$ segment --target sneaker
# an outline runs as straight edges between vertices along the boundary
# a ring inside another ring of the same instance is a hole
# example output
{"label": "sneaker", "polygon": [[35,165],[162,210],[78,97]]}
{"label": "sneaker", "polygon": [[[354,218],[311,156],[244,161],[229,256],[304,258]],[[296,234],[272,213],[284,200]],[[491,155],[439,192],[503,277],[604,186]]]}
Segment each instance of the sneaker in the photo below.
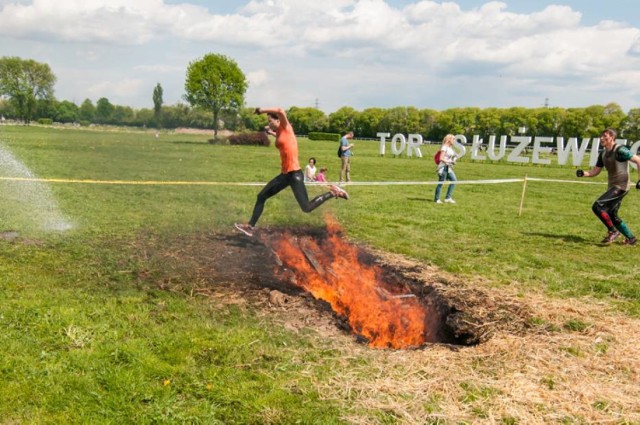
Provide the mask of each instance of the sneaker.
{"label": "sneaker", "polygon": [[438,199],[435,201],[435,203],[440,204],[444,203],[441,201],[443,200]]}
{"label": "sneaker", "polygon": [[620,236],[620,232],[616,231],[609,231],[607,235],[601,242],[603,244],[610,244],[612,243]]}
{"label": "sneaker", "polygon": [[635,237],[630,238],[626,238],[622,243],[624,245],[636,245],[638,241],[637,237],[633,236]]}
{"label": "sneaker", "polygon": [[248,224],[243,224],[235,223],[234,226],[235,228],[247,236],[251,237],[253,236],[255,231],[255,227]]}
{"label": "sneaker", "polygon": [[343,189],[339,187],[334,185],[330,185],[329,188],[332,195],[337,198],[342,198],[348,201],[349,197],[349,196],[347,192]]}
{"label": "sneaker", "polygon": [[455,204],[457,202],[451,198],[447,198],[443,201],[446,203],[451,203]]}

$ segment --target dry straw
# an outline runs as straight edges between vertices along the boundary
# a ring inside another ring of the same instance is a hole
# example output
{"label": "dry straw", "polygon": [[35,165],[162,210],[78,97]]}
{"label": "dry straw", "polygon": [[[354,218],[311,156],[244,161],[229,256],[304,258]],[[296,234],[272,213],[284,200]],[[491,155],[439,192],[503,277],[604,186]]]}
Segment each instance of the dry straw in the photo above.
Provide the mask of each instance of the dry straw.
{"label": "dry straw", "polygon": [[[265,258],[246,250],[255,249],[253,245],[233,245],[214,235],[204,235],[200,238],[166,244],[167,252],[152,253],[167,266],[173,265],[182,282],[189,281],[196,285],[191,292],[209,296],[217,306],[232,303],[255,311],[271,324],[275,320],[288,330],[314,334],[314,345],[334,355],[321,357],[316,363],[305,363],[300,378],[313,381],[322,397],[341,405],[347,413],[342,419],[348,423],[359,424],[379,423],[383,415],[393,416],[396,423],[409,424],[443,423],[505,423],[536,424],[541,423],[640,424],[640,321],[610,310],[607,303],[589,299],[554,299],[519,286],[516,281],[508,287],[496,288],[481,280],[465,281],[397,255],[377,253],[382,262],[395,267],[410,278],[433,285],[458,307],[469,311],[470,324],[482,335],[483,343],[470,347],[432,345],[416,350],[379,350],[357,343],[354,337],[337,328],[333,317],[329,312],[319,310],[308,298],[280,295],[258,288],[255,272],[229,269],[229,260],[242,257],[244,265]],[[330,371],[330,378],[316,376],[320,370]],[[184,290],[167,284],[164,289]],[[219,265],[216,259],[210,252],[219,252]],[[297,355],[297,347],[289,347],[293,354]]]}

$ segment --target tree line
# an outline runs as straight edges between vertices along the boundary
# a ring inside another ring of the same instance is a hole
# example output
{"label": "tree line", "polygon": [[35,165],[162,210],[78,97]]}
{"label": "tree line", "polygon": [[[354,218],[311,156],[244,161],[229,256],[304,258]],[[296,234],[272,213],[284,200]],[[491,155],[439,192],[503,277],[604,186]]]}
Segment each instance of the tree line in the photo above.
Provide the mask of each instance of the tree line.
{"label": "tree line", "polygon": [[441,140],[448,133],[463,134],[469,137],[476,135],[483,137],[494,135],[516,135],[561,137],[597,137],[603,129],[611,127],[619,130],[620,136],[634,140],[640,140],[640,108],[632,109],[626,114],[618,104],[611,103],[606,105],[595,105],[583,108],[526,108],[522,107],[502,108],[485,108],[471,107],[451,108],[440,111],[431,109],[419,109],[414,107],[368,108],[362,111],[358,111],[350,107],[343,107],[327,116],[314,108],[291,108],[288,112],[288,116],[298,134],[306,134],[312,131],[319,131],[345,133],[352,130],[358,137],[377,138],[377,132],[386,132],[392,135],[399,133],[406,134],[411,133],[420,134],[428,140]]}
{"label": "tree line", "polygon": [[[0,116],[11,119],[18,119],[26,122],[44,119],[59,123],[97,124],[171,129],[181,127],[212,128],[216,131],[221,128],[236,132],[261,130],[265,124],[264,117],[253,115],[254,107],[244,107],[244,94],[248,85],[242,72],[233,60],[222,55],[210,54],[189,64],[185,86],[187,104],[163,105],[163,90],[159,82],[150,97],[154,107],[137,109],[112,103],[105,96],[95,102],[87,98],[79,105],[67,100],[57,100],[52,93],[56,78],[48,65],[13,57],[0,57]],[[377,132],[422,134],[426,140],[441,140],[447,133],[462,134],[467,136],[516,135],[563,137],[597,137],[604,128],[616,128],[623,139],[640,140],[640,108],[632,108],[626,114],[617,103],[579,108],[541,107],[484,108],[472,107],[449,108],[444,110],[420,109],[414,107],[368,108],[361,111],[345,106],[328,115],[313,107],[292,107],[286,112],[297,134],[304,135],[313,132],[345,133],[352,130],[358,138],[377,138]]]}

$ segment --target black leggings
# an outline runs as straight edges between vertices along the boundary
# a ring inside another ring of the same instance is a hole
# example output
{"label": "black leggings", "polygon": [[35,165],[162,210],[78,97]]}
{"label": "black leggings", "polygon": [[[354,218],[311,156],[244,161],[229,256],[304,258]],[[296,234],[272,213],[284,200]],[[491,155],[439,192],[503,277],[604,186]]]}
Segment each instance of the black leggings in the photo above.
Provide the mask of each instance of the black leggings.
{"label": "black leggings", "polygon": [[618,216],[618,211],[620,207],[622,200],[628,192],[618,188],[610,188],[593,203],[592,210],[603,223],[610,232],[621,225],[622,221]]}
{"label": "black leggings", "polygon": [[269,182],[261,191],[257,197],[252,216],[249,222],[250,226],[255,226],[261,215],[264,209],[264,205],[267,200],[289,186],[291,186],[295,197],[303,212],[311,212],[333,196],[330,192],[318,196],[309,202],[309,198],[304,181],[302,170],[297,170],[284,174],[280,174]]}

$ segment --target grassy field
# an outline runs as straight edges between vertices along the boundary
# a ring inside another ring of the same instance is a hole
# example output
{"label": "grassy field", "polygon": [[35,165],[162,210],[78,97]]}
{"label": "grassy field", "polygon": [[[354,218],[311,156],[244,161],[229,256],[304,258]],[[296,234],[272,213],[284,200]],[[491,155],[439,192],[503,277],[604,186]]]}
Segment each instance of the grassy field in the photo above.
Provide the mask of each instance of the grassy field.
{"label": "grassy field", "polygon": [[[421,388],[425,398],[410,414],[389,404],[367,405],[360,398],[367,391],[330,393],[327,388],[349,379],[366,381],[373,374],[384,375],[400,368],[403,355],[414,357],[420,354],[354,348],[347,357],[337,342],[320,338],[312,331],[295,333],[249,308],[222,304],[186,292],[166,291],[139,276],[152,269],[140,252],[140,239],[162,241],[185,235],[231,233],[233,222],[248,221],[259,186],[127,184],[121,182],[266,182],[280,170],[275,148],[208,145],[205,136],[165,133],[157,140],[148,132],[0,126],[0,178],[30,171],[37,178],[84,181],[35,183],[0,180],[0,230],[7,240],[0,240],[0,319],[3,354],[0,358],[0,423],[409,423],[418,416],[424,423],[471,422],[530,423],[531,418],[554,418],[563,423],[584,423],[595,417],[623,424],[640,420],[638,409],[621,412],[604,396],[573,409],[539,401],[540,417],[513,399],[509,409],[492,409],[505,394],[474,374],[457,385],[455,394]],[[558,302],[586,302],[604,313],[633,320],[640,316],[639,247],[597,245],[606,232],[591,211],[591,203],[606,189],[602,184],[574,184],[574,168],[493,164],[462,160],[455,169],[460,180],[531,178],[562,179],[568,182],[528,181],[522,216],[518,216],[523,183],[458,185],[454,194],[457,205],[433,203],[433,185],[350,185],[350,201],[332,201],[322,208],[336,217],[352,240],[407,257],[484,288],[512,293],[524,298],[529,294]],[[425,159],[379,157],[377,142],[357,141],[351,176],[356,181],[434,181],[433,147],[425,147]],[[323,213],[302,214],[288,191],[270,200],[259,225],[323,226]],[[300,162],[312,156],[329,169],[329,180],[337,180],[339,163],[334,143],[300,140]],[[640,235],[640,195],[631,191],[619,214]],[[473,368],[500,375],[499,365],[480,365],[476,357]],[[542,375],[539,381],[549,388],[565,378]],[[639,393],[637,371],[627,371],[636,382],[624,394]],[[162,265],[154,264],[153,272],[162,275]],[[320,193],[321,188],[309,187],[310,195]],[[589,182],[605,182],[604,175]],[[390,364],[388,372],[378,361]]]}

